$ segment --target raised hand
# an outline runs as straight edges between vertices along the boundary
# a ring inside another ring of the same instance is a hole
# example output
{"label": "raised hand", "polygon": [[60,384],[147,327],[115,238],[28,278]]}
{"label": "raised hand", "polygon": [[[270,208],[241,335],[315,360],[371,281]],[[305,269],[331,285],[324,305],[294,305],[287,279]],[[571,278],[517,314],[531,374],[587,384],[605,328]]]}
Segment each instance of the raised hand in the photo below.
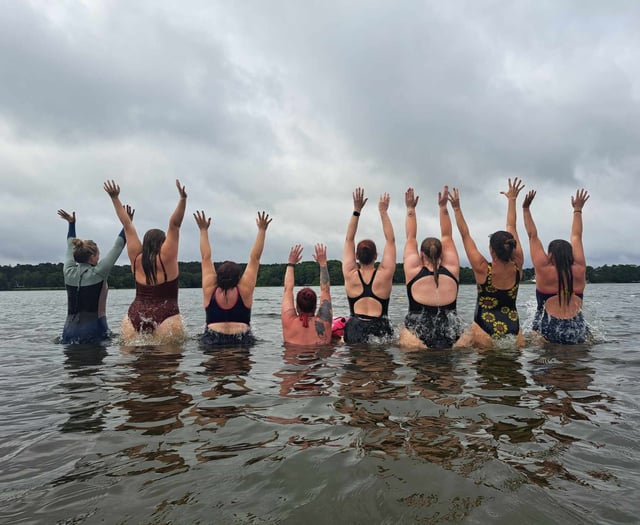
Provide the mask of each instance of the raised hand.
{"label": "raised hand", "polygon": [[65,220],[69,223],[75,223],[76,219],[75,211],[70,214],[64,210],[60,209],[57,212],[60,217]]}
{"label": "raised hand", "polygon": [[446,207],[447,204],[449,200],[449,190],[447,185],[445,185],[442,192],[438,192],[438,205],[441,207]]}
{"label": "raised hand", "polygon": [[509,187],[507,191],[501,191],[500,193],[504,195],[509,199],[516,199],[519,193],[525,186],[521,180],[515,177],[512,182],[511,178],[508,179],[508,183]]}
{"label": "raised hand", "polygon": [[448,199],[451,204],[453,209],[455,210],[460,208],[459,188],[453,188],[453,194],[449,193],[448,195]]}
{"label": "raised hand", "polygon": [[326,245],[319,243],[315,245],[315,250],[314,259],[319,265],[324,266],[327,264],[327,250]]}
{"label": "raised hand", "polygon": [[200,230],[207,230],[210,226],[211,222],[211,218],[206,218],[204,211],[196,211],[193,215],[197,225]]}
{"label": "raised hand", "polygon": [[368,199],[364,197],[364,189],[358,186],[352,194],[353,198],[354,211],[361,212],[366,203]]}
{"label": "raised hand", "polygon": [[414,189],[410,187],[406,190],[405,195],[405,204],[407,208],[414,208],[418,205],[419,196],[415,196],[414,193]]}
{"label": "raised hand", "polygon": [[298,263],[302,258],[302,253],[303,249],[301,245],[299,244],[295,244],[291,249],[288,258],[288,264],[292,264],[294,265]]}
{"label": "raised hand", "polygon": [[266,212],[262,211],[263,212],[258,212],[258,215],[256,221],[259,230],[264,230],[266,231],[268,227],[272,220]]}
{"label": "raised hand", "polygon": [[380,198],[378,206],[380,212],[382,213],[388,211],[390,200],[390,196],[389,194],[385,192],[384,194],[380,196]]}
{"label": "raised hand", "polygon": [[127,214],[130,220],[133,221],[133,218],[135,213],[135,209],[131,207],[131,206],[127,204],[128,205],[123,205],[123,207]]}
{"label": "raised hand", "polygon": [[106,181],[103,186],[104,189],[112,199],[117,198],[119,195],[120,191],[120,187],[116,184],[114,180],[109,180],[111,181]]}
{"label": "raised hand", "polygon": [[185,199],[187,198],[187,194],[185,190],[186,187],[180,184],[180,182],[177,178],[176,181],[176,186],[178,190],[180,197],[180,198]]}
{"label": "raised hand", "polygon": [[576,195],[571,197],[571,203],[575,212],[579,211],[581,212],[584,205],[589,198],[590,197],[587,191],[583,189],[576,190]]}
{"label": "raised hand", "polygon": [[525,196],[524,200],[522,205],[523,209],[528,209],[530,206],[536,195],[537,194],[535,190],[530,190]]}

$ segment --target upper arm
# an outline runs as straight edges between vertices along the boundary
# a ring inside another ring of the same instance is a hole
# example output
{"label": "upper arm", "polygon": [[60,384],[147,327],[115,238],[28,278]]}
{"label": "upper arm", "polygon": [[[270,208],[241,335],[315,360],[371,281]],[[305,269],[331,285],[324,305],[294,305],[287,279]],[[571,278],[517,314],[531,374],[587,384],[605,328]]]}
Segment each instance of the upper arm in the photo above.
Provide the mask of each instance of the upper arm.
{"label": "upper arm", "polygon": [[180,228],[174,225],[170,224],[167,233],[166,237],[162,245],[161,250],[161,254],[163,258],[167,261],[177,261],[178,257],[179,241],[179,232]]}
{"label": "upper arm", "polygon": [[422,262],[418,251],[417,242],[414,238],[408,240],[405,244],[403,259],[403,267],[405,275],[405,281],[407,282],[411,280],[420,269],[422,265]]}
{"label": "upper arm", "polygon": [[442,243],[442,265],[448,268],[452,268],[457,269],[459,275],[459,256],[454,242],[451,237],[443,237],[441,241]]}
{"label": "upper arm", "polygon": [[207,306],[210,300],[211,296],[217,285],[217,275],[213,263],[210,259],[204,259],[201,261],[202,281],[202,288],[205,307]]}
{"label": "upper arm", "polygon": [[106,255],[105,257],[100,260],[96,266],[96,270],[99,274],[103,275],[110,272],[112,268],[115,264],[117,260],[125,246],[124,239],[119,235],[110,251]]}

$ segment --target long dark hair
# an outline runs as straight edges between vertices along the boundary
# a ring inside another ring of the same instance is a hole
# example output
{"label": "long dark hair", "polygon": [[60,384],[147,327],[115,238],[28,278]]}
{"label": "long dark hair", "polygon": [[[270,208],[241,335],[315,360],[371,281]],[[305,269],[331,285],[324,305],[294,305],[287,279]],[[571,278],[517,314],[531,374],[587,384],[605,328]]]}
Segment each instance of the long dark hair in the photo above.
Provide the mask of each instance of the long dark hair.
{"label": "long dark hair", "polygon": [[558,239],[550,242],[548,248],[548,252],[552,255],[554,264],[556,268],[558,280],[558,294],[560,302],[568,305],[573,294],[573,279],[572,266],[574,262],[573,250],[571,245],[567,240]]}
{"label": "long dark hair", "polygon": [[151,229],[146,232],[143,239],[143,246],[141,260],[142,267],[144,271],[147,285],[153,285],[157,284],[157,258],[160,252],[161,247],[166,237],[164,231],[157,229]]}
{"label": "long dark hair", "polygon": [[439,278],[438,270],[440,265],[440,261],[442,253],[442,244],[440,240],[434,237],[428,237],[423,240],[420,250],[424,255],[433,265],[433,273],[436,286],[438,288],[438,276]]}
{"label": "long dark hair", "polygon": [[495,231],[490,237],[490,245],[498,258],[504,262],[508,262],[512,260],[514,250],[517,246],[517,242],[512,234],[506,231]]}

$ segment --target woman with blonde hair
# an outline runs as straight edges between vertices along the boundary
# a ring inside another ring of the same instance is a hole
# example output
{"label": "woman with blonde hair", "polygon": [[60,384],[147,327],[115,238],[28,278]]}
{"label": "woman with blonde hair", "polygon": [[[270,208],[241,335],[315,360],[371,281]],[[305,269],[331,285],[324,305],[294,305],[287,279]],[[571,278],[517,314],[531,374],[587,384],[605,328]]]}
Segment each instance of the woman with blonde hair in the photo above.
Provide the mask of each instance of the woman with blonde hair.
{"label": "woman with blonde hair", "polygon": [[[76,237],[76,215],[74,210],[71,214],[60,208],[57,213],[63,219],[68,222],[67,247],[63,268],[68,308],[61,342],[67,344],[96,343],[110,338],[111,334],[107,324],[106,307],[108,288],[108,276],[125,246],[126,241],[124,229],[117,236],[113,246],[101,261],[97,244],[91,240],[84,240]],[[127,206],[122,210],[132,220],[134,210]]]}

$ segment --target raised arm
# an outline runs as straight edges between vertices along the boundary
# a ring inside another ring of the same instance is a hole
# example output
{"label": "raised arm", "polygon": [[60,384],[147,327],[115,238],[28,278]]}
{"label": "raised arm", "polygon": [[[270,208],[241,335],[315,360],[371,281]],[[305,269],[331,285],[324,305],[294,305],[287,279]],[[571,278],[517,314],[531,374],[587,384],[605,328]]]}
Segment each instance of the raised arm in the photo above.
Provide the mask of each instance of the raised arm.
{"label": "raised arm", "polygon": [[519,192],[526,186],[516,177],[512,181],[510,177],[508,180],[508,190],[499,192],[507,197],[508,203],[506,225],[506,230],[514,236],[517,244],[513,254],[514,261],[521,271],[524,263],[524,254],[520,240],[517,233],[516,216],[516,202]]}
{"label": "raised arm", "polygon": [[403,257],[403,262],[406,280],[409,281],[422,265],[417,242],[417,227],[416,208],[419,198],[414,193],[414,189],[410,187],[405,191],[405,205],[406,209],[405,226],[406,239]]}
{"label": "raised arm", "polygon": [[390,201],[390,197],[388,193],[384,193],[380,198],[378,206],[382,224],[385,241],[382,258],[379,267],[384,273],[395,273],[396,265],[396,250],[394,230],[388,214],[388,210]]}
{"label": "raised arm", "polygon": [[327,260],[326,246],[318,243],[315,246],[314,260],[319,264],[320,272],[320,306],[318,310],[318,317],[322,320],[330,324],[332,320],[332,306],[330,294],[330,283]]}
{"label": "raised arm", "polygon": [[303,248],[299,243],[291,247],[285,272],[284,287],[283,297],[281,311],[281,315],[286,316],[284,315],[295,317],[296,315],[294,298],[295,274],[295,266],[302,258],[302,254]]}
{"label": "raised arm", "polygon": [[206,218],[204,211],[196,211],[193,215],[200,232],[200,243],[201,263],[202,281],[203,301],[205,308],[208,306],[212,295],[217,285],[217,276],[212,259],[212,254],[208,232],[211,222],[211,218]]}
{"label": "raised arm", "polygon": [[73,254],[73,248],[72,239],[76,237],[76,232],[75,228],[76,218],[75,211],[70,214],[63,209],[59,209],[57,212],[62,219],[68,222],[67,243],[67,248],[65,254],[65,259],[63,269],[65,271],[70,267],[75,266],[75,260]]}
{"label": "raised arm", "polygon": [[582,237],[583,232],[582,211],[584,205],[589,198],[589,195],[587,191],[583,189],[576,190],[576,195],[571,197],[571,202],[573,209],[573,217],[570,241],[572,246],[575,263],[586,267],[586,257],[585,259]]}
{"label": "raised arm", "polygon": [[110,197],[115,210],[116,214],[122,225],[124,230],[127,242],[127,252],[132,265],[136,256],[142,252],[142,244],[139,238],[130,216],[128,214],[126,209],[119,200],[120,187],[112,180],[104,183],[103,187]]}
{"label": "raised arm", "polygon": [[[124,227],[119,233],[112,247],[106,255],[100,259],[96,266],[96,272],[101,275],[102,275],[106,278],[117,261],[124,248],[126,241],[125,232],[124,234]],[[132,222],[136,210],[129,205],[123,205],[124,209],[129,217]]]}
{"label": "raised arm", "polygon": [[539,268],[547,264],[547,255],[541,241],[538,236],[537,229],[531,213],[530,206],[536,195],[536,190],[531,190],[526,194],[522,205],[523,211],[523,216],[525,228],[529,239],[530,253],[534,269]]}
{"label": "raised arm", "polygon": [[169,261],[177,261],[178,257],[179,241],[179,232],[184,216],[186,207],[187,195],[184,187],[177,178],[175,182],[179,195],[179,199],[176,207],[170,218],[166,238],[162,245],[161,252],[162,257]]}
{"label": "raised arm", "polygon": [[453,232],[451,219],[447,207],[449,199],[449,191],[448,186],[444,185],[442,192],[438,192],[438,199],[440,226],[441,232],[442,254],[442,264],[449,269],[454,268],[458,273],[453,273],[457,278],[459,275],[459,258],[455,244],[452,237]]}
{"label": "raised arm", "polygon": [[449,194],[448,198],[453,210],[457,226],[462,239],[465,252],[478,282],[478,276],[482,276],[486,275],[488,262],[484,256],[478,250],[475,242],[470,235],[469,229],[463,215],[460,205],[459,191],[458,188],[453,188],[453,194]]}
{"label": "raised arm", "polygon": [[353,199],[353,211],[348,224],[343,252],[342,265],[343,274],[346,275],[357,268],[355,248],[355,237],[357,230],[360,214],[368,199],[364,197],[364,188],[357,187],[352,195]]}
{"label": "raised arm", "polygon": [[249,260],[239,283],[239,287],[247,294],[252,294],[255,287],[261,257],[264,247],[267,229],[272,220],[266,212],[258,212],[256,223],[258,230],[254,244],[250,253]]}

